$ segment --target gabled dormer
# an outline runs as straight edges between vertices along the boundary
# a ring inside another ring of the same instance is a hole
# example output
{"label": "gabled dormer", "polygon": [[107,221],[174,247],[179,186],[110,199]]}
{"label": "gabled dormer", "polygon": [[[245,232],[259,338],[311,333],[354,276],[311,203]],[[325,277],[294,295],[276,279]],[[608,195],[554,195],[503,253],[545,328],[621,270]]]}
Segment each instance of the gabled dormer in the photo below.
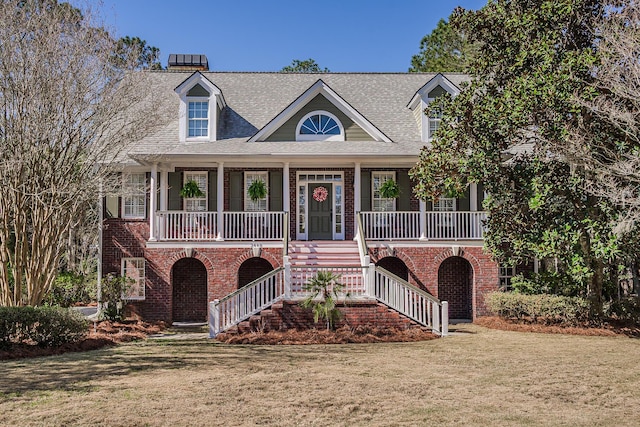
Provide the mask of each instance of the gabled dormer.
{"label": "gabled dormer", "polygon": [[416,92],[407,106],[413,111],[415,117],[421,132],[421,140],[429,143],[440,124],[441,119],[441,115],[437,113],[433,113],[429,115],[425,114],[425,110],[431,102],[446,93],[448,93],[453,96],[457,96],[460,92],[459,88],[443,75],[439,73]]}
{"label": "gabled dormer", "polygon": [[323,81],[319,79],[287,107],[278,114],[253,136],[248,142],[269,141],[335,141],[364,140],[384,142],[392,141],[372,123]]}
{"label": "gabled dormer", "polygon": [[208,142],[217,140],[217,130],[220,114],[225,105],[224,98],[220,89],[201,73],[198,70],[174,89],[180,99],[179,113],[179,142]]}

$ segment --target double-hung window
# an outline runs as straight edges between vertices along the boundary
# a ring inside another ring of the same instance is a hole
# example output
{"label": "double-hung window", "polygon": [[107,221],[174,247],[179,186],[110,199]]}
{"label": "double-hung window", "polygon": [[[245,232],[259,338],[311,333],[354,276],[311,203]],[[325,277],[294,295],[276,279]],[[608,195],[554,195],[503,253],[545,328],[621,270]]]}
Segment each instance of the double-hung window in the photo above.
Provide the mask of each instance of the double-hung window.
{"label": "double-hung window", "polygon": [[249,195],[249,188],[254,181],[262,181],[268,189],[268,172],[252,172],[247,171],[244,176],[245,180],[244,190],[245,206],[245,211],[268,211],[268,197],[266,196],[257,200],[253,201]]}
{"label": "double-hung window", "polygon": [[209,137],[209,101],[188,101],[188,138]]}
{"label": "double-hung window", "polygon": [[433,207],[433,211],[444,212],[452,212],[456,211],[456,198],[440,198],[434,202]]}
{"label": "double-hung window", "polygon": [[128,300],[145,300],[145,258],[123,258],[121,262],[121,275],[127,279],[125,291],[123,297]]}
{"label": "double-hung window", "polygon": [[199,197],[185,198],[184,201],[184,207],[186,211],[207,211],[208,189],[208,172],[202,171],[190,172],[188,171],[184,173],[184,182],[185,184],[190,181],[196,182],[203,195]]}
{"label": "double-hung window", "polygon": [[499,289],[506,291],[510,291],[512,288],[511,282],[513,277],[515,276],[515,268],[507,265],[499,265]]}
{"label": "double-hung window", "polygon": [[395,180],[395,171],[374,171],[372,174],[372,210],[378,212],[395,211],[395,206],[396,198],[383,198],[380,193],[380,188],[387,180]]}
{"label": "double-hung window", "polygon": [[144,173],[130,173],[123,176],[123,218],[145,218],[146,208],[146,174]]}

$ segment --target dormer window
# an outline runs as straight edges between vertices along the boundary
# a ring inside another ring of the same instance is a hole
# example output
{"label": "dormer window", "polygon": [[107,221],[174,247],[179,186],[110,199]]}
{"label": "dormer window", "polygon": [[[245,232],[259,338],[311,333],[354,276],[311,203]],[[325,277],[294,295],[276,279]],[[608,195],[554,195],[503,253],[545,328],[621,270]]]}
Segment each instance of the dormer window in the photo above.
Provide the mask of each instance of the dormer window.
{"label": "dormer window", "polygon": [[296,131],[296,141],[344,141],[344,129],[338,118],[332,114],[325,111],[314,111],[304,116],[298,123]]}
{"label": "dormer window", "polygon": [[175,90],[180,98],[180,107],[179,114],[180,118],[179,133],[179,140],[182,142],[202,142],[215,141],[217,136],[216,133],[220,112],[226,106],[220,90],[209,80],[199,72],[196,72],[178,86]]}

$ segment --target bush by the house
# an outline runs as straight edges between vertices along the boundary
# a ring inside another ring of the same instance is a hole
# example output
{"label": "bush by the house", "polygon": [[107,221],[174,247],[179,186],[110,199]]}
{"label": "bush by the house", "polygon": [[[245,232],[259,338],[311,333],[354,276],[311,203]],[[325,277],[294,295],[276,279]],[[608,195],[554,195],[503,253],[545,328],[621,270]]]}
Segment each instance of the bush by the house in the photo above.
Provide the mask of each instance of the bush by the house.
{"label": "bush by the house", "polygon": [[79,312],[67,308],[55,307],[0,307],[0,348],[9,349],[14,344],[23,344],[36,345],[42,347],[51,347],[78,341],[85,336],[87,329],[87,322]]}
{"label": "bush by the house", "polygon": [[512,289],[518,293],[530,295],[538,295],[545,294],[569,296],[580,296],[581,292],[585,287],[577,281],[569,274],[562,272],[541,271],[540,273],[531,274],[526,277],[522,275],[518,275],[512,278],[511,285]]}
{"label": "bush by the house", "polygon": [[630,296],[611,303],[610,310],[610,316],[625,321],[630,321],[640,326],[640,296]]}
{"label": "bush by the house", "polygon": [[119,321],[123,320],[123,311],[126,302],[123,298],[126,294],[132,283],[132,280],[126,277],[111,273],[103,277],[101,289],[101,297],[103,308],[101,312],[102,320]]}
{"label": "bush by the house", "polygon": [[535,323],[552,324],[579,325],[589,320],[589,302],[583,298],[543,294],[537,295],[528,295],[517,293],[494,292],[489,294],[486,301],[490,310],[495,314],[501,317],[523,321],[529,321]]}
{"label": "bush by the house", "polygon": [[56,279],[52,290],[45,300],[45,305],[57,305],[63,307],[70,307],[78,303],[88,304],[96,300],[96,287],[95,277],[89,277],[71,272],[64,272],[59,274]]}

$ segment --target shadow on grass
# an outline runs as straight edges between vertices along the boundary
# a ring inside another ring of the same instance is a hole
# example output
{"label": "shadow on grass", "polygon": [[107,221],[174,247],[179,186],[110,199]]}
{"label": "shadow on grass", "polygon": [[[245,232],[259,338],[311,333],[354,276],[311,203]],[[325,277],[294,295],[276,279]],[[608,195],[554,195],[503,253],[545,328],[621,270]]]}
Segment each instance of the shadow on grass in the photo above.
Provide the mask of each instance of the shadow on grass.
{"label": "shadow on grass", "polygon": [[93,389],[91,382],[127,376],[134,373],[172,369],[224,369],[229,367],[248,366],[257,362],[280,363],[294,363],[304,358],[307,362],[317,359],[319,364],[330,354],[347,353],[351,354],[366,353],[368,345],[351,345],[273,346],[229,345],[210,340],[154,340],[116,346],[93,351],[27,359],[11,360],[0,363],[0,403],[4,397],[19,396],[26,392],[56,390],[87,392]]}

